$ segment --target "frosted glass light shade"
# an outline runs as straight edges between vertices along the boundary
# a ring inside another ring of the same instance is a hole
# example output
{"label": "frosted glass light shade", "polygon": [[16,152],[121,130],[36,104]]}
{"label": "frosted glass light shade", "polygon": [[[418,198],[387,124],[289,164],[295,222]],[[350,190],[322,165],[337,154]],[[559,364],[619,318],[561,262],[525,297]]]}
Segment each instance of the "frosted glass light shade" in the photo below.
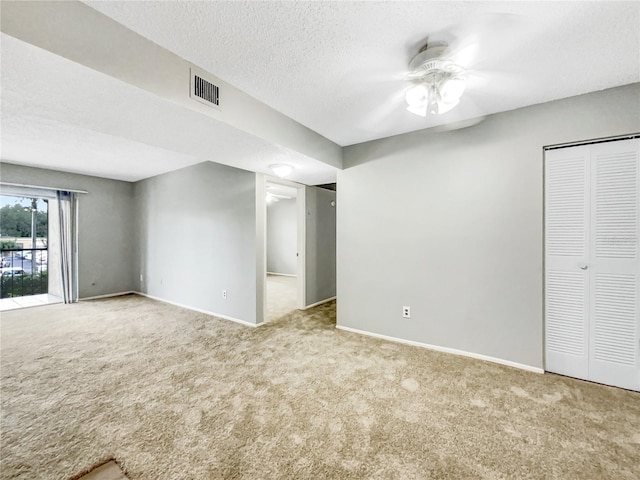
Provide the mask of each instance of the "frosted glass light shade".
{"label": "frosted glass light shade", "polygon": [[406,91],[405,96],[407,103],[410,107],[420,108],[426,104],[428,100],[429,92],[428,88],[424,84],[420,84],[410,88]]}
{"label": "frosted glass light shade", "polygon": [[287,176],[291,174],[294,169],[294,167],[288,164],[274,164],[269,166],[269,167],[275,175],[281,178],[287,177]]}
{"label": "frosted glass light shade", "polygon": [[440,115],[449,111],[459,104],[460,99],[465,90],[465,77],[462,75],[443,72],[434,77],[425,78],[422,82],[407,89],[405,93],[406,102],[408,106],[407,110],[419,116],[424,116],[428,113],[432,115]]}
{"label": "frosted glass light shade", "polygon": [[458,99],[453,100],[455,101],[449,102],[445,102],[443,101],[438,103],[438,114],[443,114],[451,110],[457,105],[458,105],[459,101]]}
{"label": "frosted glass light shade", "polygon": [[457,77],[454,77],[443,80],[440,86],[440,91],[442,98],[445,103],[452,103],[456,100],[459,100],[464,92],[465,88],[465,81],[461,78]]}

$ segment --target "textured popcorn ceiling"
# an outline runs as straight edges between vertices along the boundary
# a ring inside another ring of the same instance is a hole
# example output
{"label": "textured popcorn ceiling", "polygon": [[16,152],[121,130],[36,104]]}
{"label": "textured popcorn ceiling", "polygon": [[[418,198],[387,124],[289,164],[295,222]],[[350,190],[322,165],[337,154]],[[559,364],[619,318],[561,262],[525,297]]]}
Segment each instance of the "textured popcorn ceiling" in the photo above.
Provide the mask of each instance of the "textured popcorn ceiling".
{"label": "textured popcorn ceiling", "polygon": [[336,169],[299,153],[273,145],[254,136],[110,77],[6,35],[1,34],[2,65],[2,109],[2,161],[129,181],[139,180],[205,161],[211,161],[248,170],[272,174],[267,165],[274,163],[289,163],[296,167],[290,178],[301,183],[312,184],[335,181]]}
{"label": "textured popcorn ceiling", "polygon": [[[88,1],[90,6],[182,57],[194,63],[339,144],[346,145],[640,81],[640,2],[239,2],[160,2]],[[458,108],[443,116],[424,119],[406,112],[402,93],[406,85],[402,73],[427,36],[449,40],[477,38],[478,49],[471,62],[472,74],[466,94]]]}
{"label": "textured popcorn ceiling", "polygon": [[[470,124],[488,114],[640,81],[640,2],[350,2],[344,1],[294,2],[129,2],[85,2],[98,11],[227,82],[342,146],[439,125]],[[269,163],[290,163],[297,168],[289,179],[309,185],[335,182],[336,169],[311,157],[277,145],[215,119],[185,108],[134,83],[128,83],[4,34],[2,38],[2,161],[135,181],[207,160],[269,174]],[[477,51],[465,50],[472,72],[460,106],[441,117],[421,118],[407,112],[403,96],[407,64],[429,35],[431,40],[477,42]],[[114,32],[103,22],[85,23],[71,15],[60,37],[83,49],[82,34]],[[99,66],[117,64],[120,49],[113,47],[107,56],[90,51]],[[91,9],[70,2],[78,8],[59,8],[53,13]]]}

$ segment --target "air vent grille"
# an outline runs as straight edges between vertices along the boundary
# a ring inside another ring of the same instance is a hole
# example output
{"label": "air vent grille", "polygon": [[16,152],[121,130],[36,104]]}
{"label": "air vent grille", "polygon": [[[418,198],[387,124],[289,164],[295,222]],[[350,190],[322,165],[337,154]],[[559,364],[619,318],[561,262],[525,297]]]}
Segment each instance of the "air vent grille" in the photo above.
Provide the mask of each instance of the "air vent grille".
{"label": "air vent grille", "polygon": [[190,98],[215,109],[220,109],[220,100],[221,96],[220,87],[214,83],[218,83],[217,79],[195,68],[190,68],[190,85],[189,94]]}
{"label": "air vent grille", "polygon": [[217,106],[219,106],[219,87],[211,83],[197,75],[194,75],[194,95],[204,100]]}

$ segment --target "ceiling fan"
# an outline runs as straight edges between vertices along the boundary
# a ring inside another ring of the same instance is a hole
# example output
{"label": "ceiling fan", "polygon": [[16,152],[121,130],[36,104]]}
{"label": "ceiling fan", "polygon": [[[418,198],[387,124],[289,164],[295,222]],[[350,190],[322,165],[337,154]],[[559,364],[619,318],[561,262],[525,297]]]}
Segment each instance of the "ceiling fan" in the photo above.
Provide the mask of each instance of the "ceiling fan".
{"label": "ceiling fan", "polygon": [[342,90],[352,92],[364,99],[377,98],[363,112],[363,118],[358,127],[363,131],[378,134],[397,125],[404,125],[409,128],[398,128],[399,133],[418,126],[431,128],[438,132],[462,129],[478,124],[486,118],[487,105],[498,102],[522,88],[526,81],[515,72],[505,68],[518,52],[518,47],[529,38],[525,33],[531,30],[530,22],[521,16],[498,12],[480,14],[442,28],[431,30],[427,36],[417,35],[405,44],[405,48],[399,57],[394,51],[393,68],[387,68],[379,64],[355,70],[343,78],[347,86]]}
{"label": "ceiling fan", "polygon": [[464,67],[456,63],[454,57],[447,55],[448,44],[444,42],[426,43],[409,63],[410,72],[406,75],[412,85],[406,91],[405,96],[407,104],[407,110],[419,116],[436,115],[446,113],[458,105],[466,87],[467,71]]}
{"label": "ceiling fan", "polygon": [[[514,51],[515,45],[502,40],[517,28],[523,30],[526,25],[520,18],[513,15],[501,13],[491,13],[477,17],[470,21],[453,26],[430,36],[409,63],[405,79],[409,84],[405,91],[407,110],[419,116],[441,115],[453,109],[459,104],[466,88],[472,86],[487,91],[489,86],[486,82],[488,74],[492,79],[492,83],[503,82],[504,78],[503,72],[486,71],[486,67],[509,55]],[[483,71],[479,72],[475,70],[481,63]],[[484,55],[479,56],[480,44]]]}

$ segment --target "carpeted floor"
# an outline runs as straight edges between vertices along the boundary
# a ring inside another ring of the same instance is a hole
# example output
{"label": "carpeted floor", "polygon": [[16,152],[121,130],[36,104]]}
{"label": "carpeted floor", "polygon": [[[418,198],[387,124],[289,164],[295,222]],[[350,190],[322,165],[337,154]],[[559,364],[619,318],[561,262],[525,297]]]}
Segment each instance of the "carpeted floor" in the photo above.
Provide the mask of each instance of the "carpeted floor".
{"label": "carpeted floor", "polygon": [[289,276],[268,274],[267,276],[266,309],[266,315],[267,321],[271,321],[276,320],[296,310],[297,292],[297,278]]}
{"label": "carpeted floor", "polygon": [[364,337],[335,329],[335,302],[291,315],[254,329],[136,296],[4,312],[1,321],[1,479],[67,479],[113,457],[131,480],[226,479],[479,479],[640,479],[640,394],[552,375],[539,375],[494,364]]}

